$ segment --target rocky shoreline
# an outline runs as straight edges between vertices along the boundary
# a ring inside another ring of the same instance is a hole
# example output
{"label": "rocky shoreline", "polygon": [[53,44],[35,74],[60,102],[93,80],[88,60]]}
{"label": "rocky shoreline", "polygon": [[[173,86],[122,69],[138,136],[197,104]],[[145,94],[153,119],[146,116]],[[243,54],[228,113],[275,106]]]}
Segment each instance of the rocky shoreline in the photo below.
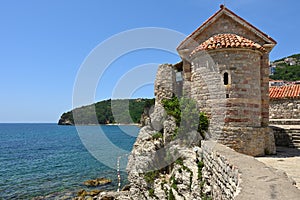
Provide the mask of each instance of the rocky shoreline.
{"label": "rocky shoreline", "polygon": [[106,191],[95,189],[94,190],[88,191],[84,190],[80,190],[77,192],[58,192],[44,196],[40,196],[32,198],[32,200],[109,200],[120,199],[125,200],[130,199],[130,196],[129,191],[122,191],[118,192],[114,191]]}
{"label": "rocky shoreline", "polygon": [[103,188],[102,186],[108,185],[112,183],[112,180],[102,177],[98,178],[89,180],[83,182],[82,185],[85,186],[85,189],[74,190],[74,191],[57,192],[44,196],[38,196],[31,199],[34,200],[85,200],[95,200],[93,199],[102,200],[112,200],[116,198],[114,197],[123,197],[120,199],[125,199],[129,196],[128,192],[129,190],[128,186],[124,186],[122,190],[122,191],[119,192],[101,189]]}

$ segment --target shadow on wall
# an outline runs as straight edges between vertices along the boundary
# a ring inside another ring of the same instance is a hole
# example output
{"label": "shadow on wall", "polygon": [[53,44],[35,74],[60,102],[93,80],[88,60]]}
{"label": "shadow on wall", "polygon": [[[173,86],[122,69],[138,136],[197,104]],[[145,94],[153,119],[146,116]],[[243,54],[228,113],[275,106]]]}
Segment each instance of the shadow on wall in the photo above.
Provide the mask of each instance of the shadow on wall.
{"label": "shadow on wall", "polygon": [[300,151],[300,129],[297,127],[292,128],[288,128],[272,125],[274,126],[270,126],[273,130],[275,141],[276,146],[294,148],[296,148],[295,150],[296,152],[298,147],[298,151]]}
{"label": "shadow on wall", "polygon": [[270,126],[273,130],[274,135],[275,139],[275,142],[276,146],[282,146],[289,147],[289,146],[292,142],[290,138],[289,134],[287,130],[283,128],[275,126]]}

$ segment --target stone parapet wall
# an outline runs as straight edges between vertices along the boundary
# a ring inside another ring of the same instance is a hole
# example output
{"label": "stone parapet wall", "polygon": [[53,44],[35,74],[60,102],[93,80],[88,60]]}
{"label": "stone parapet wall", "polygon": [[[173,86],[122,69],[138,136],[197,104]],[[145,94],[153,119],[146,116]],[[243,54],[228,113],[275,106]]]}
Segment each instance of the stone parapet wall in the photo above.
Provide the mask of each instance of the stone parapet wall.
{"label": "stone parapet wall", "polygon": [[300,119],[300,98],[296,99],[272,99],[270,102],[270,110],[269,108],[270,114],[270,119]]}
{"label": "stone parapet wall", "polygon": [[[225,156],[220,154],[218,151],[214,151],[215,143],[202,142],[202,146],[203,156],[204,167],[202,172],[206,182],[211,188],[211,192],[214,199],[233,199],[238,193],[240,189],[239,186],[241,181],[239,171],[237,167],[230,164]],[[222,147],[226,148],[225,146]]]}
{"label": "stone parapet wall", "polygon": [[299,199],[300,194],[300,190],[293,186],[292,183],[284,172],[278,171],[273,168],[266,166],[264,163],[260,162],[253,157],[241,154],[219,143],[208,141],[202,141],[201,146],[203,153],[204,167],[202,171],[206,184],[210,186],[213,199],[219,199],[228,200],[234,199],[241,200],[271,199],[275,200],[290,199]]}

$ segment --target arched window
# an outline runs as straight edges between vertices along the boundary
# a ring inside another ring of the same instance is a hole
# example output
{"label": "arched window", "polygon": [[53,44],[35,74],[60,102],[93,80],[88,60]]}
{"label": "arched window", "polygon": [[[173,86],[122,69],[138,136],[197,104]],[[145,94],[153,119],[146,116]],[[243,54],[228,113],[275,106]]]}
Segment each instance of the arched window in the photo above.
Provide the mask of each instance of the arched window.
{"label": "arched window", "polygon": [[223,79],[224,83],[224,85],[228,85],[229,83],[229,76],[227,72],[225,72],[224,75]]}

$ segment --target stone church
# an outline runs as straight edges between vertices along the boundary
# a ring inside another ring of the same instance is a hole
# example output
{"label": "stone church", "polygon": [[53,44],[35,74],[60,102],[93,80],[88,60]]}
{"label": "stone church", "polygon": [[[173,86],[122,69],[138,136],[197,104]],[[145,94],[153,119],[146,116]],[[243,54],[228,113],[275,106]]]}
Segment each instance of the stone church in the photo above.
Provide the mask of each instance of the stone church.
{"label": "stone church", "polygon": [[179,96],[185,96],[196,100],[200,110],[206,112],[210,119],[209,137],[232,148],[237,151],[248,155],[257,156],[275,153],[275,146],[273,133],[269,127],[269,54],[276,44],[276,41],[222,5],[219,11],[212,16],[190,35],[178,46],[177,50],[182,60],[181,62],[172,66],[173,72],[167,73],[170,67],[165,66],[158,70],[163,70],[164,77],[159,77],[159,71],[155,85],[155,94],[159,100],[159,95],[164,89],[164,93],[174,93]]}

